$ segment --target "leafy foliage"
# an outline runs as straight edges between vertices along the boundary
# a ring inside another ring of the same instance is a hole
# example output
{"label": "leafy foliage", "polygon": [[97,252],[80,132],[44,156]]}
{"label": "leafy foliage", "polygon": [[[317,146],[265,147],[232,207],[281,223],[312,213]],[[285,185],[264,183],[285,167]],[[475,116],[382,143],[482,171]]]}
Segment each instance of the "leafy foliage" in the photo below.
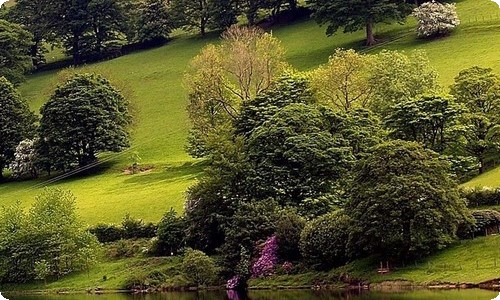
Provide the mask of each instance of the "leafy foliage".
{"label": "leafy foliage", "polygon": [[161,43],[168,39],[169,36],[174,27],[173,19],[165,1],[163,0],[147,0],[142,4],[141,11],[137,26],[138,30],[138,40],[143,43]]}
{"label": "leafy foliage", "polygon": [[82,229],[82,225],[77,218],[75,211],[75,198],[71,193],[58,190],[47,190],[37,198],[28,213],[24,213],[19,205],[3,209],[0,220],[0,233],[2,237],[0,244],[0,281],[16,283],[28,282],[36,278],[59,277],[77,271],[88,269],[96,260],[97,241],[94,236]]}
{"label": "leafy foliage", "polygon": [[375,112],[384,117],[388,115],[391,107],[398,103],[411,100],[423,94],[432,94],[436,91],[439,91],[439,86],[437,82],[437,72],[430,64],[428,57],[423,51],[414,51],[408,54],[404,52],[390,51],[383,51],[378,54],[373,67],[371,80],[370,81],[373,87],[373,99],[370,108]]}
{"label": "leafy foliage", "polygon": [[405,259],[424,256],[451,243],[455,238],[458,224],[469,218],[465,202],[459,195],[456,184],[449,176],[449,165],[438,158],[437,154],[415,143],[400,141],[390,141],[374,147],[371,154],[359,162],[357,166],[351,192],[351,198],[345,210],[352,220],[350,240],[350,249],[353,254],[379,254],[388,258]]}
{"label": "leafy foliage", "polygon": [[84,166],[96,161],[98,153],[106,151],[119,152],[129,146],[129,138],[127,130],[130,123],[130,116],[128,112],[128,103],[119,92],[105,79],[99,75],[85,74],[80,74],[72,77],[64,84],[58,87],[50,99],[41,109],[40,134],[44,138],[40,140],[39,153],[49,167],[53,169],[65,171],[77,166]]}
{"label": "leafy foliage", "polygon": [[176,212],[171,208],[163,217],[158,225],[158,254],[177,254],[179,250],[183,247],[185,239],[185,229],[184,220],[180,217],[178,217]]}
{"label": "leafy foliage", "polygon": [[32,62],[29,54],[30,52],[31,43],[33,36],[19,25],[0,19],[0,77],[4,77],[11,82],[17,84],[24,80],[24,75],[32,66]]}
{"label": "leafy foliage", "polygon": [[433,1],[426,2],[414,9],[412,14],[418,21],[417,33],[419,37],[429,37],[446,35],[452,32],[460,23],[458,15],[456,11],[456,5],[453,3],[440,3],[433,0]]}
{"label": "leafy foliage", "polygon": [[454,135],[455,127],[459,125],[459,119],[464,109],[454,101],[452,97],[445,95],[427,95],[416,99],[402,102],[397,104],[393,107],[390,115],[386,118],[385,122],[386,126],[390,128],[392,137],[410,141],[420,142],[426,147],[439,153],[443,153],[450,143]]}
{"label": "leafy foliage", "polygon": [[319,24],[328,24],[326,33],[330,35],[334,34],[340,28],[344,28],[344,32],[354,32],[366,27],[367,39],[367,45],[370,46],[376,43],[373,33],[373,28],[374,24],[382,22],[387,22],[392,20],[400,22],[404,21],[411,11],[411,7],[403,0],[381,0],[368,2],[360,0],[309,0],[308,3],[313,11],[313,15]]}
{"label": "leafy foliage", "polygon": [[500,121],[498,117],[500,110],[500,78],[489,69],[475,66],[461,71],[455,79],[455,84],[451,87],[451,91],[459,103],[463,103],[468,110],[464,115],[461,121],[463,125],[461,136],[462,138],[457,140],[456,147],[467,154],[477,158],[480,165],[480,173],[485,171],[489,161],[500,154]]}
{"label": "leafy foliage", "polygon": [[344,111],[349,111],[355,108],[367,108],[372,97],[371,72],[374,57],[358,53],[353,50],[347,50],[337,49],[335,53],[330,57],[328,63],[313,71],[311,77],[311,84],[320,102],[334,109]]}
{"label": "leafy foliage", "polygon": [[278,245],[278,249],[279,257],[284,260],[289,261],[293,261],[297,260],[301,257],[299,248],[300,236],[303,229],[305,227],[306,221],[293,210],[288,209],[281,212],[281,213],[277,221],[276,228],[276,237]]}
{"label": "leafy foliage", "polygon": [[343,211],[337,211],[322,216],[307,223],[301,234],[300,241],[300,247],[302,255],[307,263],[318,269],[328,270],[333,267],[342,265],[347,262],[348,253],[347,252],[347,243],[349,235],[349,219]]}
{"label": "leafy foliage", "polygon": [[11,83],[8,82],[4,77],[0,77],[0,155],[0,180],[2,177],[2,171],[11,162],[15,159],[15,155],[16,149],[22,140],[32,137],[34,133],[34,129],[35,115],[30,111],[26,102],[22,100],[20,96]]}
{"label": "leafy foliage", "polygon": [[213,283],[216,279],[218,273],[218,269],[212,259],[202,252],[198,250],[189,249],[186,252],[181,266],[183,271],[186,278],[192,282],[197,285],[205,285]]}

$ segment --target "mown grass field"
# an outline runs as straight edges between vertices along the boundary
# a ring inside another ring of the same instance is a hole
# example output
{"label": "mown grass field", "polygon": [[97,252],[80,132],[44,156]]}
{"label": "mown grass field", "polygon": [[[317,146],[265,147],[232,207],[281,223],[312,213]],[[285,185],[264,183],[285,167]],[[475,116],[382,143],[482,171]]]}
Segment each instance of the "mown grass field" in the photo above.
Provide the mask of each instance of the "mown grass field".
{"label": "mown grass field", "polygon": [[[187,103],[186,91],[182,85],[183,74],[189,62],[206,44],[219,41],[216,34],[204,39],[194,36],[180,35],[163,47],[135,53],[112,60],[92,65],[92,70],[112,75],[113,79],[119,81],[130,90],[135,120],[132,136],[132,148],[128,152],[107,156],[108,161],[91,174],[73,176],[48,186],[71,190],[78,197],[77,206],[84,221],[89,224],[101,222],[119,222],[126,213],[150,221],[158,221],[163,213],[171,207],[182,211],[186,189],[203,173],[203,164],[190,158],[184,151],[185,139],[190,126],[185,109]],[[415,49],[426,50],[433,66],[439,71],[441,82],[446,86],[451,84],[455,75],[462,69],[477,64],[489,67],[500,73],[500,19],[500,9],[490,0],[460,0],[457,5],[464,24],[456,33],[449,37],[434,41],[418,41],[413,31],[415,22],[411,20],[406,25],[378,25],[377,32],[386,43],[368,50],[363,48],[364,32],[349,34],[340,33],[332,37],[325,36],[324,28],[318,27],[314,21],[303,21],[273,29],[273,34],[280,39],[287,52],[287,60],[299,70],[307,70],[327,61],[328,57],[337,47],[352,48],[370,52],[375,52],[385,49],[409,51]],[[52,71],[31,76],[19,89],[29,102],[32,109],[36,112],[48,98],[56,82],[56,72]],[[39,192],[46,179],[33,181],[0,184],[0,205],[10,205],[20,200],[24,206],[28,206]],[[122,171],[131,164],[130,151],[137,151],[144,165],[153,165],[154,169],[143,174],[127,175]],[[491,177],[482,176],[475,181],[478,185],[487,184],[500,185],[500,169],[490,172]]]}

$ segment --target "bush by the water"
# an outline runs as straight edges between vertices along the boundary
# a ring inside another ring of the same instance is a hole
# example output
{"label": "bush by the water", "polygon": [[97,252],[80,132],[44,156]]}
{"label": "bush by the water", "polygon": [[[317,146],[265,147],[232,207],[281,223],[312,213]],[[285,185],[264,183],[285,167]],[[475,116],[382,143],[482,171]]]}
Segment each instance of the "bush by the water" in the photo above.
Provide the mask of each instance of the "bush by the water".
{"label": "bush by the water", "polygon": [[306,225],[301,235],[300,244],[301,253],[306,262],[317,269],[329,269],[335,266],[339,266],[343,264],[347,261],[347,243],[349,235],[349,219],[342,210],[336,212],[330,213],[313,220]]}
{"label": "bush by the water", "polygon": [[208,285],[214,283],[217,277],[218,269],[213,259],[211,258],[201,251],[197,250],[188,249],[186,252],[181,266],[183,271],[186,278],[194,284],[199,285]]}

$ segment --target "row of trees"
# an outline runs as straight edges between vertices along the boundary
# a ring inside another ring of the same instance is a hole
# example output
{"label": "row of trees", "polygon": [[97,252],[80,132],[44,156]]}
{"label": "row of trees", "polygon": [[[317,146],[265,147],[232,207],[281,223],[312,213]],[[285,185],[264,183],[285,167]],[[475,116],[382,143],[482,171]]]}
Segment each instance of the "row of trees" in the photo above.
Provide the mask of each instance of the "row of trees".
{"label": "row of trees", "polygon": [[15,177],[36,176],[42,169],[48,172],[52,170],[66,171],[96,162],[98,153],[107,151],[118,152],[129,146],[128,126],[132,120],[128,112],[128,103],[119,91],[100,75],[86,74],[77,74],[69,77],[56,89],[48,102],[43,105],[40,112],[41,118],[37,127],[37,119],[12,85],[4,78],[0,76],[0,103],[2,107],[0,118],[2,126],[0,128],[0,170],[9,167]]}
{"label": "row of trees", "polygon": [[[134,1],[130,0],[92,0],[78,1],[18,0],[15,5],[0,16],[8,21],[21,25],[28,32],[22,31],[23,36],[12,37],[14,42],[23,44],[15,47],[25,55],[30,55],[34,66],[43,63],[47,44],[62,46],[73,58],[74,64],[80,64],[88,60],[116,54],[125,43],[157,44],[167,40],[172,30],[178,28],[196,29],[203,35],[209,30],[224,29],[236,23],[238,15],[244,13],[251,25],[256,22],[259,9],[270,9],[276,12],[287,6],[294,10],[297,6],[296,0],[237,0],[209,0],[197,1],[175,0],[171,1],[157,0]],[[19,63],[27,63],[25,59],[18,59]],[[5,76],[12,80],[3,71],[0,75]]]}
{"label": "row of trees", "polygon": [[[282,242],[281,249],[292,249],[282,256],[284,260],[302,258],[313,266],[324,268],[340,265],[350,259],[379,254],[388,260],[399,261],[422,257],[455,241],[459,225],[470,223],[470,215],[457,189],[456,180],[478,166],[480,172],[500,154],[497,131],[500,99],[496,95],[500,80],[491,70],[475,67],[463,71],[457,76],[449,94],[437,82],[437,75],[422,52],[408,54],[385,51],[375,55],[362,55],[351,50],[338,50],[325,65],[305,74],[294,71],[283,59],[283,50],[278,41],[271,35],[255,29],[233,27],[226,33],[221,44],[207,46],[192,62],[192,67],[186,76],[187,85],[190,89],[188,110],[193,126],[188,148],[194,156],[208,158],[210,165],[205,176],[189,190],[185,218],[188,245],[207,252],[222,254],[226,275],[234,275],[235,265],[247,265],[257,254],[255,246],[274,235]],[[475,145],[482,145],[483,155],[469,151]],[[305,228],[297,227],[301,219],[311,221]],[[283,214],[286,220],[288,227],[278,222]],[[489,134],[480,135],[486,128]]]}

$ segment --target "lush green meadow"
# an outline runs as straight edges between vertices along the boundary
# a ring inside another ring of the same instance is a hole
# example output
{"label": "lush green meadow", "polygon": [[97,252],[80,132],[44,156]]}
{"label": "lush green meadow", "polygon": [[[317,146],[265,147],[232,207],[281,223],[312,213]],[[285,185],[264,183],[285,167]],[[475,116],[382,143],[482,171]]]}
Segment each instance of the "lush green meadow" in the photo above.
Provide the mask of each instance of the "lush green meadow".
{"label": "lush green meadow", "polygon": [[[205,44],[218,41],[218,34],[202,39],[196,36],[178,35],[166,46],[139,52],[90,66],[92,70],[111,75],[113,80],[118,81],[130,91],[135,120],[132,135],[132,148],[124,153],[103,156],[104,163],[89,174],[79,174],[47,185],[70,190],[78,197],[77,205],[81,216],[89,224],[100,222],[119,222],[126,213],[151,221],[158,221],[162,214],[171,207],[181,211],[183,206],[185,191],[203,171],[203,163],[189,158],[184,149],[186,135],[190,127],[185,107],[187,103],[186,91],[182,84],[183,76],[189,62]],[[287,57],[290,64],[300,70],[307,70],[327,61],[328,57],[338,47],[353,48],[374,53],[385,49],[409,51],[415,49],[426,50],[433,66],[439,71],[441,82],[445,85],[451,84],[455,75],[462,69],[478,64],[500,72],[500,9],[490,0],[458,0],[458,11],[465,24],[455,33],[449,37],[434,41],[418,41],[414,32],[414,21],[410,20],[406,25],[379,25],[376,30],[384,43],[372,49],[363,49],[364,33],[344,34],[340,33],[332,37],[325,36],[324,28],[318,27],[314,21],[301,21],[271,30],[280,39],[287,52]],[[32,109],[37,111],[48,98],[57,81],[57,72],[51,71],[30,76],[27,82],[20,87],[21,92],[28,100]],[[32,181],[0,184],[0,205],[10,205],[20,200],[27,207],[46,182],[47,178]],[[127,175],[124,171],[131,163],[130,154],[136,150],[142,159],[141,164],[155,166],[150,171],[135,175]],[[485,185],[500,185],[500,170],[496,169],[476,179],[474,184]]]}

